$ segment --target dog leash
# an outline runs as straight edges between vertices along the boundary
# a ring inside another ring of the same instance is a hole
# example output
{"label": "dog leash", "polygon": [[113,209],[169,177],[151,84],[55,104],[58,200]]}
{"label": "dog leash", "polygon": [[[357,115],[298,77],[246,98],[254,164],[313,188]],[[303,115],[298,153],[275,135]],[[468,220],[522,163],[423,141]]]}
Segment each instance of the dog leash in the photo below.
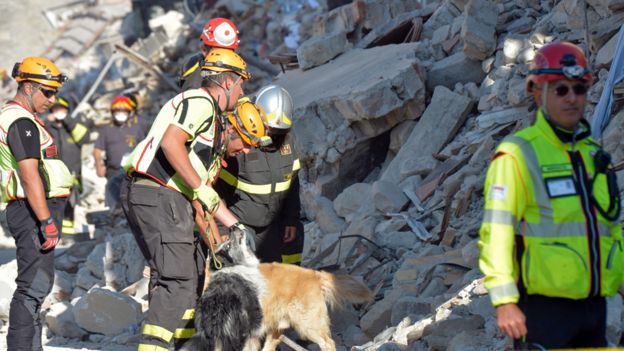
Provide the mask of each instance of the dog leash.
{"label": "dog leash", "polygon": [[211,219],[209,226],[210,230],[210,234],[208,234],[204,231],[199,233],[204,237],[206,237],[210,252],[210,257],[216,269],[219,270],[223,268],[223,264],[216,254],[217,250],[213,241],[214,237],[212,234],[214,230],[218,230],[218,228],[215,221]]}

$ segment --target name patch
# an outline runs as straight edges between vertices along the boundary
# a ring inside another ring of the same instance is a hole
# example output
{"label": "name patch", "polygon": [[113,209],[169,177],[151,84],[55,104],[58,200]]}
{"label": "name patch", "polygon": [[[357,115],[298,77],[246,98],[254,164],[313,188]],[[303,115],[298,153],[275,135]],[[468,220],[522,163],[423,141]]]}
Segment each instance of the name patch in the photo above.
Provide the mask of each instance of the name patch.
{"label": "name patch", "polygon": [[506,200],[508,191],[508,187],[505,185],[499,185],[495,184],[491,186],[490,191],[490,199],[495,200]]}
{"label": "name patch", "polygon": [[577,190],[572,176],[561,177],[549,178],[545,179],[545,182],[549,197],[552,198],[575,195],[577,194]]}

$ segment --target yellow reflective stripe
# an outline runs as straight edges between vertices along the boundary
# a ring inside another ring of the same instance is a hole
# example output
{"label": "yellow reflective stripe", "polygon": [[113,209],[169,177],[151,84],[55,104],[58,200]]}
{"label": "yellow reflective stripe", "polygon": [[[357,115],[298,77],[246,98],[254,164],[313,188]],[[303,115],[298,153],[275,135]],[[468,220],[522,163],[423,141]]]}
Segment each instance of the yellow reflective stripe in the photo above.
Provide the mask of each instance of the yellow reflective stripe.
{"label": "yellow reflective stripe", "polygon": [[174,338],[179,339],[190,339],[196,333],[196,329],[194,328],[179,328],[177,329],[176,329],[174,334]]}
{"label": "yellow reflective stripe", "polygon": [[88,131],[88,129],[83,124],[79,123],[78,122],[72,130],[70,134],[73,139],[78,142],[79,141],[85,136]]}
{"label": "yellow reflective stripe", "polygon": [[294,160],[292,170],[295,171],[299,170],[301,168],[300,164],[300,160],[298,158]]}
{"label": "yellow reflective stripe", "polygon": [[289,263],[291,264],[300,263],[302,259],[302,253],[296,253],[298,254],[284,255],[281,256],[283,264],[284,263]]}
{"label": "yellow reflective stripe", "polygon": [[517,287],[515,283],[512,282],[505,284],[489,288],[488,289],[490,296],[491,300],[495,306],[503,301],[507,302],[511,300],[515,299],[519,296],[519,292]]}
{"label": "yellow reflective stripe", "polygon": [[185,78],[186,78],[191,74],[197,69],[199,68],[199,62],[197,62],[191,67],[183,73],[182,77]]}
{"label": "yellow reflective stripe", "polygon": [[73,227],[74,223],[72,220],[64,219],[63,218],[62,225],[64,227]]}
{"label": "yellow reflective stripe", "polygon": [[218,176],[228,184],[242,191],[252,194],[271,194],[271,185],[256,185],[240,181],[229,172],[223,168]]}
{"label": "yellow reflective stripe", "polygon": [[280,192],[285,191],[289,189],[291,184],[291,180],[289,178],[289,180],[282,182],[276,183],[275,192]]}
{"label": "yellow reflective stripe", "polygon": [[168,351],[168,348],[161,347],[156,345],[144,344],[139,344],[137,350],[138,351]]}
{"label": "yellow reflective stripe", "polygon": [[498,224],[505,225],[509,225],[515,228],[517,226],[518,222],[517,218],[509,211],[502,210],[486,209],[484,212],[484,217],[483,221],[486,223]]}
{"label": "yellow reflective stripe", "polygon": [[194,318],[195,314],[195,309],[187,309],[183,315],[182,319],[185,320],[192,320]]}
{"label": "yellow reflective stripe", "polygon": [[163,340],[168,343],[169,342],[170,342],[173,336],[173,332],[170,331],[162,327],[155,325],[149,324],[145,324],[142,330],[142,334],[143,334],[159,338]]}

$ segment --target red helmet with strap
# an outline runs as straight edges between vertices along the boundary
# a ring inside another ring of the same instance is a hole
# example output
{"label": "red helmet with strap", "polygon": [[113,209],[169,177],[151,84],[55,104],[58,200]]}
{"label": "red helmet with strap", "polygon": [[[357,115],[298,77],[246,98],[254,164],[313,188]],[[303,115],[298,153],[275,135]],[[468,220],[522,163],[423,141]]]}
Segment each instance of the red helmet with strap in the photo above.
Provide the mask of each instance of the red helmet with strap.
{"label": "red helmet with strap", "polygon": [[200,38],[206,46],[222,48],[235,50],[238,46],[239,41],[238,36],[238,30],[232,21],[224,18],[213,18],[205,25]]}
{"label": "red helmet with strap", "polygon": [[534,59],[530,66],[529,74],[526,81],[526,90],[531,93],[533,85],[561,79],[580,79],[588,82],[592,80],[592,76],[587,64],[587,60],[582,50],[577,46],[568,42],[554,42],[544,46],[538,50]]}

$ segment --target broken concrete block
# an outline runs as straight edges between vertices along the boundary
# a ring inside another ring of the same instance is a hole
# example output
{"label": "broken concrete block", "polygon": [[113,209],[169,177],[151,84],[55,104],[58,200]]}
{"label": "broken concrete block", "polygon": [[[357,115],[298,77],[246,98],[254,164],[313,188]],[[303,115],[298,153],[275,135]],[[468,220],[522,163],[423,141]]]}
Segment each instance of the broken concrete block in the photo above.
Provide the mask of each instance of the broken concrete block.
{"label": "broken concrete block", "polygon": [[[419,157],[428,157],[432,159],[431,155],[440,151],[451,139],[459,128],[464,122],[466,117],[474,104],[472,100],[462,95],[457,94],[442,86],[438,86],[435,90],[429,106],[414,128],[410,136],[397,155],[390,163],[387,168],[383,173],[380,179],[395,183],[399,183],[402,179],[399,179],[402,165],[412,159],[416,159]],[[482,72],[479,66],[478,71]]]}
{"label": "broken concrete block", "polygon": [[447,1],[443,1],[441,5],[437,6],[436,9],[429,19],[424,23],[423,32],[423,38],[432,38],[434,32],[439,28],[444,25],[448,25],[452,24],[455,18],[461,15],[461,11],[453,4]]}
{"label": "broken concrete block", "polygon": [[607,298],[607,340],[611,343],[618,344],[620,339],[622,335],[622,313],[624,312],[621,295],[617,294],[613,296]]}
{"label": "broken concrete block", "polygon": [[346,228],[346,224],[344,220],[338,217],[338,216],[334,210],[333,202],[327,198],[323,196],[317,196],[313,204],[315,216],[315,220],[319,225],[321,230],[325,233],[337,233],[341,231]]}
{"label": "broken concrete block", "polygon": [[342,53],[348,50],[350,45],[347,41],[345,32],[341,32],[339,33],[331,33],[323,37],[313,37],[302,43],[297,50],[297,58],[301,69],[305,70],[324,64]]}
{"label": "broken concrete block", "polygon": [[477,126],[482,129],[486,129],[494,125],[499,125],[508,123],[523,119],[528,116],[528,108],[525,106],[498,111],[482,114],[476,118]]}
{"label": "broken concrete block", "polygon": [[338,215],[350,221],[350,217],[357,212],[363,212],[372,213],[374,209],[372,205],[372,200],[371,194],[372,186],[367,183],[356,183],[351,185],[338,195],[334,201],[334,209]]}
{"label": "broken concrete block", "polygon": [[596,55],[594,64],[596,68],[609,68],[614,57],[617,46],[617,42],[619,38],[619,32],[611,37],[600,49]]}
{"label": "broken concrete block", "polygon": [[481,68],[481,62],[472,59],[466,56],[463,52],[459,52],[434,63],[428,73],[426,86],[428,91],[432,91],[438,86],[443,86],[452,89],[457,82],[464,83],[473,82],[480,83],[486,75]]}
{"label": "broken concrete block", "polygon": [[396,183],[381,180],[373,183],[372,188],[372,199],[377,210],[383,213],[393,213],[401,210],[410,200],[404,195],[402,191]]}
{"label": "broken concrete block", "polygon": [[392,309],[391,314],[391,324],[396,325],[401,322],[404,318],[410,315],[421,316],[421,317],[428,314],[432,312],[432,308],[431,303],[424,299],[419,297],[409,296],[401,296],[396,302]]}
{"label": "broken concrete block", "polygon": [[355,28],[356,23],[352,4],[345,4],[347,5],[340,6],[333,9],[323,16],[319,21],[317,28],[314,29],[323,36],[332,33],[347,33],[352,32]]}
{"label": "broken concrete block", "polygon": [[78,326],[90,332],[111,336],[119,334],[129,327],[140,323],[142,314],[141,305],[131,297],[113,291],[108,288],[94,288],[81,298],[72,302],[74,318]]}
{"label": "broken concrete block", "polygon": [[496,46],[496,26],[498,14],[498,9],[495,3],[487,0],[470,0],[465,7],[465,18],[461,30],[461,37],[464,44],[464,53],[470,58],[477,60],[483,60],[492,54]]}
{"label": "broken concrete block", "polygon": [[73,306],[67,301],[63,301],[52,305],[45,317],[48,329],[57,335],[69,338],[80,338],[88,333],[76,324],[72,310]]}
{"label": "broken concrete block", "polygon": [[10,303],[12,299],[14,292],[16,288],[15,279],[17,276],[17,260],[14,259],[8,263],[0,265],[0,318],[7,319],[9,315]]}
{"label": "broken concrete block", "polygon": [[401,297],[400,292],[395,291],[395,292],[389,294],[380,301],[376,302],[362,317],[360,321],[360,325],[362,329],[368,336],[373,337],[390,325],[391,319],[392,309],[397,299]]}
{"label": "broken concrete block", "polygon": [[505,39],[503,45],[503,51],[505,63],[513,63],[517,62],[518,57],[524,49],[532,47],[529,41],[529,36],[523,35],[509,34]]}

